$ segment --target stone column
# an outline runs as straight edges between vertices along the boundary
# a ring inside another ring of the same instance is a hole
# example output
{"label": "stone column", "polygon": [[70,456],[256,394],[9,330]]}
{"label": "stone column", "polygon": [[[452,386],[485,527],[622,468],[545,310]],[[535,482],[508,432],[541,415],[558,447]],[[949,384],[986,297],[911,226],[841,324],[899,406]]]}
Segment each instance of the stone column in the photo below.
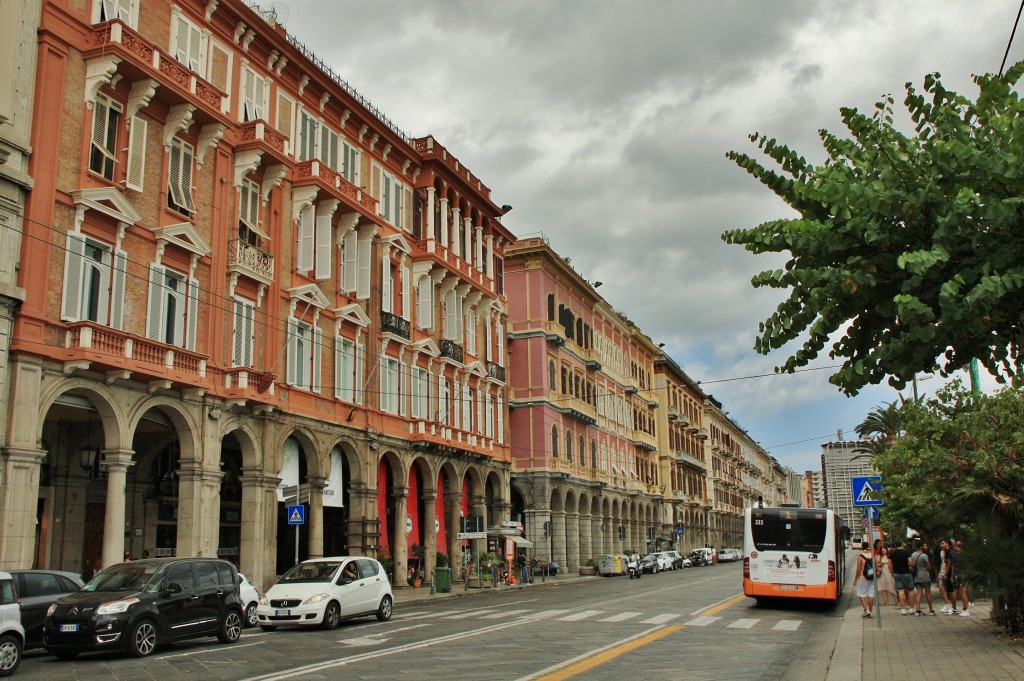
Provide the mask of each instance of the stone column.
{"label": "stone column", "polygon": [[[436,190],[432,185],[426,189],[427,196],[425,209],[426,217],[422,236],[424,240],[431,244],[435,241],[435,220]],[[430,251],[434,250],[432,245],[427,249]]]}
{"label": "stone column", "polygon": [[461,492],[445,492],[445,513],[447,520],[447,532],[448,544],[447,549],[451,566],[453,570],[452,574],[453,578],[462,576],[463,559],[462,546],[457,536],[460,526],[462,496]]}
{"label": "stone column", "polygon": [[[239,570],[248,576],[251,583],[263,589],[271,584],[276,571],[274,567],[267,569],[268,561],[270,566],[276,565],[276,543],[273,539],[276,533],[276,527],[267,523],[267,511],[268,506],[276,513],[276,486],[279,481],[277,477],[263,476],[261,467],[242,467],[240,480],[242,487]],[[275,514],[272,522],[277,523]]]}
{"label": "stone column", "polygon": [[424,543],[425,550],[423,570],[424,577],[427,581],[436,566],[437,542],[437,533],[435,528],[437,527],[436,508],[437,490],[423,490],[422,494],[425,512],[424,517],[419,520],[423,526]]}
{"label": "stone column", "polygon": [[219,535],[219,485],[223,475],[220,471],[207,471],[202,469],[200,461],[180,461],[179,466],[177,535],[176,542],[176,555],[214,557],[217,551],[217,539]]}
{"label": "stone column", "polygon": [[483,226],[475,226],[474,251],[474,264],[476,268],[481,271],[484,271],[483,252]]}
{"label": "stone column", "polygon": [[588,513],[579,514],[579,557],[581,567],[588,560],[594,559],[597,554],[593,550],[592,544],[593,532],[592,526],[593,522],[593,517]]}
{"label": "stone column", "polygon": [[573,574],[578,574],[578,569],[580,565],[580,515],[576,512],[571,512],[566,514],[566,560],[565,567]]}
{"label": "stone column", "polygon": [[35,545],[36,518],[39,490],[40,465],[48,451],[39,449],[20,449],[9,447],[0,452],[0,569],[30,568],[33,564],[33,552]]}
{"label": "stone column", "polygon": [[326,485],[326,477],[319,477],[307,476],[307,485],[309,492],[308,543],[307,547],[309,558],[323,557],[324,512],[323,499],[323,491]]}
{"label": "stone column", "polygon": [[408,541],[406,532],[407,501],[409,494],[409,488],[405,486],[400,487],[396,486],[392,489],[395,500],[394,516],[395,520],[394,535],[392,539],[392,554],[395,573],[394,578],[394,585],[400,587],[408,587]]}
{"label": "stone column", "polygon": [[567,554],[566,511],[556,511],[552,513],[552,524],[551,528],[552,542],[552,559],[561,566],[566,566],[567,560]]}
{"label": "stone column", "polygon": [[441,243],[446,249],[449,245],[450,241],[448,227],[448,199],[444,197],[439,200],[440,206],[440,214],[441,222],[440,227]]}
{"label": "stone column", "polygon": [[348,516],[348,549],[350,553],[370,555],[376,557],[379,546],[379,534],[371,535],[373,531],[379,532],[379,526],[376,522],[376,504],[379,492],[374,488],[369,488],[363,483],[356,483],[349,487],[349,498],[350,506]]}
{"label": "stone column", "polygon": [[462,223],[460,217],[460,210],[457,206],[452,209],[451,240],[451,248],[452,252],[461,257],[462,241]]}
{"label": "stone column", "polygon": [[102,454],[107,476],[107,481],[103,544],[101,569],[123,561],[124,552],[126,471],[133,463],[132,457],[134,453],[132,450],[107,450]]}

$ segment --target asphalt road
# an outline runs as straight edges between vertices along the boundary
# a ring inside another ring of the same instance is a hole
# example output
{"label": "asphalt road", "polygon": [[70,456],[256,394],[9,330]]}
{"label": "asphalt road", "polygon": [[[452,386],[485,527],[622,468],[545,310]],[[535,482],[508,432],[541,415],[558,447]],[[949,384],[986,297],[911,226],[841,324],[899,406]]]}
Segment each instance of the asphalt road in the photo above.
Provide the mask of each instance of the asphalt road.
{"label": "asphalt road", "polygon": [[283,630],[270,633],[248,629],[236,645],[222,645],[212,639],[161,647],[153,657],[138,660],[112,655],[84,656],[73,662],[60,661],[42,652],[27,653],[15,678],[55,680],[122,679],[268,681],[275,679],[400,679],[518,681],[529,679],[684,679],[688,680],[824,679],[842,620],[842,612],[815,605],[763,606],[742,597],[739,562],[650,575],[634,581],[624,577],[560,580],[519,588],[477,591],[424,601],[396,604],[394,619],[384,624],[371,619],[348,622],[335,631]]}

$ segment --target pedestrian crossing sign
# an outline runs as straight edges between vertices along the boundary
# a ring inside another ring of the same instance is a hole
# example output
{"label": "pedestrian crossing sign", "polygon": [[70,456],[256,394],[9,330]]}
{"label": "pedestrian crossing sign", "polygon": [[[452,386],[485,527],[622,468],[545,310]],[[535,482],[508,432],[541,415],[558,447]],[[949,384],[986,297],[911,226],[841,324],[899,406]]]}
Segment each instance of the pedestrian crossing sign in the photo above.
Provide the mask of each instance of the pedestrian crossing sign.
{"label": "pedestrian crossing sign", "polygon": [[291,505],[287,507],[287,521],[289,525],[305,525],[304,514],[305,507],[303,505]]}
{"label": "pedestrian crossing sign", "polygon": [[853,506],[858,507],[873,507],[885,505],[882,496],[882,480],[880,476],[851,477],[853,501]]}

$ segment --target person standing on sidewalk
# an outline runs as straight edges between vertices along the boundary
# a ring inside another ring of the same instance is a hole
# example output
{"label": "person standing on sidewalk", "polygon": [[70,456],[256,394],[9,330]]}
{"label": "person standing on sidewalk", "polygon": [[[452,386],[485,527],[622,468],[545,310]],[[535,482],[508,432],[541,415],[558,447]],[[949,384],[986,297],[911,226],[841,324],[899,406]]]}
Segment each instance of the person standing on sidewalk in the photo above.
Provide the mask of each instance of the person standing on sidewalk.
{"label": "person standing on sidewalk", "polygon": [[874,566],[873,555],[869,543],[865,541],[861,545],[862,551],[858,556],[854,584],[863,609],[862,617],[871,618],[874,604],[874,580]]}
{"label": "person standing on sidewalk", "polygon": [[954,589],[952,597],[952,601],[954,609],[958,598],[961,604],[961,609],[959,613],[960,617],[970,617],[969,609],[971,604],[969,600],[968,589],[968,582],[965,569],[966,563],[962,551],[962,542],[956,541],[955,545],[952,549],[955,559],[955,571],[952,577],[952,581],[951,585]]}
{"label": "person standing on sidewalk", "polygon": [[919,548],[911,557],[911,561],[916,589],[915,606],[915,615],[920,617],[924,614],[921,609],[922,600],[927,600],[929,615],[935,615],[931,591],[931,569],[927,542],[922,542]]}
{"label": "person standing on sidewalk", "polygon": [[892,567],[889,550],[883,545],[877,557],[877,568],[878,590],[881,600],[881,606],[888,606],[891,595],[893,607],[899,604]]}
{"label": "person standing on sidewalk", "polygon": [[909,555],[904,548],[901,541],[896,541],[894,549],[888,554],[892,568],[894,583],[897,595],[897,603],[901,608],[901,615],[908,615],[908,609],[913,612],[911,600],[915,591]]}

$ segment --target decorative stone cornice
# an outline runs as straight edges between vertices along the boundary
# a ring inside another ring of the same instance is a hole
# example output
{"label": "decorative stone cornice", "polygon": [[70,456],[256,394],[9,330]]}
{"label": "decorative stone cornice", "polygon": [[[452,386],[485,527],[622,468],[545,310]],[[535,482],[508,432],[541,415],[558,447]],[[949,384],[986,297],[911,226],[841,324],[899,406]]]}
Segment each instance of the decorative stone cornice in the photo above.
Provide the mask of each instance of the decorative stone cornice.
{"label": "decorative stone cornice", "polygon": [[265,170],[263,182],[261,188],[261,194],[262,202],[264,206],[268,203],[270,192],[280,184],[287,172],[287,167],[283,164],[275,164],[270,166]]}
{"label": "decorative stone cornice", "polygon": [[90,110],[92,109],[102,86],[110,84],[122,59],[112,56],[89,61],[86,66],[85,87],[85,102]]}
{"label": "decorative stone cornice", "polygon": [[163,142],[166,149],[170,148],[173,137],[179,132],[187,131],[192,126],[192,118],[195,111],[196,107],[190,104],[179,104],[170,107],[163,130]]}
{"label": "decorative stone cornice", "polygon": [[318,192],[318,188],[314,186],[307,186],[303,187],[296,187],[292,189],[292,203],[293,211],[292,218],[293,222],[297,222],[300,218],[302,211],[313,204]]}
{"label": "decorative stone cornice", "polygon": [[244,177],[255,170],[259,165],[263,154],[263,150],[255,148],[236,153],[235,157],[234,172],[234,185],[239,188]]}
{"label": "decorative stone cornice", "polygon": [[155,93],[159,84],[156,80],[150,79],[145,79],[133,82],[127,102],[125,114],[125,120],[128,121],[142,109],[148,105]]}

